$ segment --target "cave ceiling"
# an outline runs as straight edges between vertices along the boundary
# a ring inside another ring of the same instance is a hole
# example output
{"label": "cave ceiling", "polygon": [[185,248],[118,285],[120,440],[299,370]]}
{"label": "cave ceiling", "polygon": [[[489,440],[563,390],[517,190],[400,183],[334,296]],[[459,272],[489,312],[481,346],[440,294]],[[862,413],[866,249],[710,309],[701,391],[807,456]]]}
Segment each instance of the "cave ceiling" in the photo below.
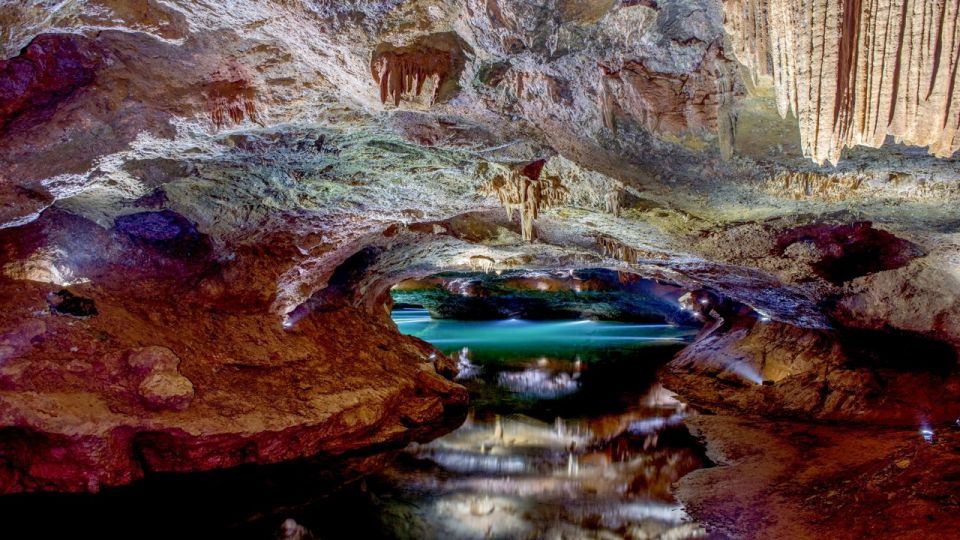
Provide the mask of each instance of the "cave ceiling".
{"label": "cave ceiling", "polygon": [[[324,287],[336,267],[357,251],[372,246],[385,254],[376,273],[385,283],[407,275],[488,264],[493,268],[627,267],[658,278],[721,289],[776,317],[813,326],[828,325],[819,308],[825,299],[857,293],[856,284],[811,270],[822,255],[778,245],[790,230],[813,223],[844,224],[867,221],[910,242],[916,253],[902,262],[952,281],[960,255],[952,202],[959,196],[957,66],[960,42],[953,2],[892,2],[904,8],[852,19],[835,2],[755,0],[590,1],[422,0],[222,2],[217,1],[3,1],[0,11],[0,228],[24,227],[48,212],[66,212],[110,229],[121,215],[168,209],[184,217],[210,238],[219,261],[238,260],[242,251],[270,244],[284,254],[272,263],[268,287],[271,312],[286,315]],[[795,28],[817,25],[817,40],[800,40]],[[809,90],[813,72],[820,74],[818,92]]]}

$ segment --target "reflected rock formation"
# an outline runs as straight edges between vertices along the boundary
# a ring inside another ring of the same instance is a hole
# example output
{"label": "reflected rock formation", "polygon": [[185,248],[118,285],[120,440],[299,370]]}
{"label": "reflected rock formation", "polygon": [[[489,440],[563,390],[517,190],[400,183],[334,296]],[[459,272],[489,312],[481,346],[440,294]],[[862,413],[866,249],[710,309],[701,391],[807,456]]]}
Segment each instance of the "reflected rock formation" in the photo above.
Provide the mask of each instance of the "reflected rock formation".
{"label": "reflected rock formation", "polygon": [[[499,415],[504,438],[525,419],[570,429],[592,439],[603,422],[616,441],[518,455],[553,487],[574,495],[553,535],[578,537],[601,530],[624,537],[692,534],[688,526],[735,538],[950,538],[959,525],[953,437],[960,410],[960,221],[960,3],[954,0],[269,0],[241,2],[133,0],[0,0],[0,501],[18,508],[2,518],[48,521],[41,493],[100,493],[186,475],[295,462],[379,456],[433,440],[459,426],[471,406],[480,425]],[[716,467],[693,469],[674,486],[675,501],[575,498],[597,472],[603,446],[629,462],[637,446],[653,453],[684,429],[703,441]],[[423,505],[494,535],[539,534],[530,501],[509,493],[458,495]],[[673,391],[688,410],[616,420],[610,398],[640,393],[656,382]],[[660,504],[682,505],[695,521],[630,533],[632,514],[662,515]],[[338,532],[298,514],[263,510],[262,532],[273,535],[288,517],[320,537]],[[510,466],[492,445],[475,466]],[[394,322],[392,308],[424,310]],[[465,339],[444,334],[453,327],[472,330]],[[145,518],[185,527],[184,519]],[[656,375],[642,364],[655,356]]]}

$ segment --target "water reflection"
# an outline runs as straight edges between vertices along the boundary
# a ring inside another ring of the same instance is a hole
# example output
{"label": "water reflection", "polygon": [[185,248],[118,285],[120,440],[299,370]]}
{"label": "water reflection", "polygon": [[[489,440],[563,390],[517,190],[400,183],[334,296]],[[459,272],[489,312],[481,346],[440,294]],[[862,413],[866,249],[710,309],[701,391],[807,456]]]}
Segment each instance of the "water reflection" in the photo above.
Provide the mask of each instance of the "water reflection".
{"label": "water reflection", "polygon": [[703,530],[688,521],[681,507],[671,498],[669,486],[682,475],[705,464],[701,454],[681,424],[689,411],[655,381],[655,371],[692,332],[681,328],[587,321],[534,322],[517,320],[485,322],[430,321],[420,309],[394,312],[401,331],[429,340],[456,359],[461,368],[460,381],[468,387],[473,397],[471,414],[459,429],[428,444],[414,445],[382,473],[367,479],[360,488],[376,504],[380,535],[395,538],[695,538],[704,536]]}
{"label": "water reflection", "polygon": [[438,440],[405,449],[271,465],[242,467],[196,474],[153,474],[130,486],[106,490],[98,494],[24,494],[0,498],[2,538],[130,538],[333,539],[612,538],[690,538],[703,534],[671,497],[669,487],[678,477],[704,464],[700,451],[681,425],[690,412],[656,382],[655,370],[692,337],[691,329],[588,321],[523,321],[465,322],[432,320],[422,310],[397,313],[400,330],[431,340],[461,365],[460,380],[470,391],[472,411],[462,426]]}

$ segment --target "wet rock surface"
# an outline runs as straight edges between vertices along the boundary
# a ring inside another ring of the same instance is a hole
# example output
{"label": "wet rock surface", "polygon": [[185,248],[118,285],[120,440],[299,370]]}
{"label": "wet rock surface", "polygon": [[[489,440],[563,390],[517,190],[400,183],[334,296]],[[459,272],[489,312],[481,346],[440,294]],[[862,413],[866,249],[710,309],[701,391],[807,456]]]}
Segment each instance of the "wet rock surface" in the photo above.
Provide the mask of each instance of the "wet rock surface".
{"label": "wet rock surface", "polygon": [[[904,427],[922,416],[944,423],[956,414],[956,348],[960,343],[958,168],[957,6],[950,2],[893,2],[877,10],[862,2],[751,0],[602,1],[418,0],[244,3],[226,11],[214,3],[97,0],[51,3],[0,1],[0,446],[0,490],[86,490],[129,482],[149,471],[186,471],[289,459],[417,438],[463,402],[463,392],[436,373],[453,374],[453,363],[419,342],[399,337],[384,313],[392,284],[444,272],[555,272],[597,267],[669,283],[688,291],[706,291],[704,334],[668,368],[676,390],[706,408],[787,418]],[[448,313],[544,314],[543,305],[500,308],[459,295]],[[613,304],[570,307],[578,315],[619,317],[629,310]],[[149,370],[127,362],[145,350],[170,352]],[[791,528],[798,537],[824,531]]]}
{"label": "wet rock surface", "polygon": [[960,376],[955,349],[944,343],[909,334],[889,334],[881,331],[865,332],[806,330],[769,321],[748,320],[735,323],[700,339],[681,353],[666,367],[665,384],[694,404],[713,409],[778,418],[797,418],[914,428],[920,420],[939,425],[953,423],[960,408]]}
{"label": "wet rock surface", "polygon": [[880,434],[873,428],[781,422],[758,422],[734,417],[705,415],[687,421],[694,433],[707,441],[707,454],[718,466],[692,472],[677,483],[674,492],[695,518],[704,521],[712,533],[735,538],[856,538],[879,537],[902,538],[951,538],[957,523],[956,475],[960,465],[955,448],[960,433],[954,428],[939,430],[928,439],[918,430],[883,430]]}
{"label": "wet rock surface", "polygon": [[640,278],[635,275],[605,270],[589,269],[554,272],[507,272],[497,275],[474,273],[459,273],[441,274],[427,278],[402,282],[390,289],[395,306],[412,305],[425,308],[433,318],[468,320],[503,319],[584,319],[677,324],[695,326],[700,324],[692,314],[681,309],[677,301],[684,291],[678,287]]}

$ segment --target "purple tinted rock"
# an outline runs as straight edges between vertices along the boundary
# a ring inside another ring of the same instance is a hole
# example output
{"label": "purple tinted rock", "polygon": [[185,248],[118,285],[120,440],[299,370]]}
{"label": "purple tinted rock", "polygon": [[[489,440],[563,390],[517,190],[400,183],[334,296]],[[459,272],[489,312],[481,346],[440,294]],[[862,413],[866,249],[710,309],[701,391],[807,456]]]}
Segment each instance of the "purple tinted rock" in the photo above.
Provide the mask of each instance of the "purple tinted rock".
{"label": "purple tinted rock", "polygon": [[47,111],[65,99],[76,90],[93,82],[97,70],[101,64],[101,54],[90,39],[76,34],[43,34],[35,38],[18,56],[8,60],[0,60],[0,131],[4,130],[16,118],[26,113]]}
{"label": "purple tinted rock", "polygon": [[205,254],[209,252],[209,243],[204,235],[198,232],[194,224],[182,216],[170,210],[162,210],[154,212],[141,212],[118,217],[115,221],[115,229],[120,232],[160,250],[174,255],[191,257]]}

